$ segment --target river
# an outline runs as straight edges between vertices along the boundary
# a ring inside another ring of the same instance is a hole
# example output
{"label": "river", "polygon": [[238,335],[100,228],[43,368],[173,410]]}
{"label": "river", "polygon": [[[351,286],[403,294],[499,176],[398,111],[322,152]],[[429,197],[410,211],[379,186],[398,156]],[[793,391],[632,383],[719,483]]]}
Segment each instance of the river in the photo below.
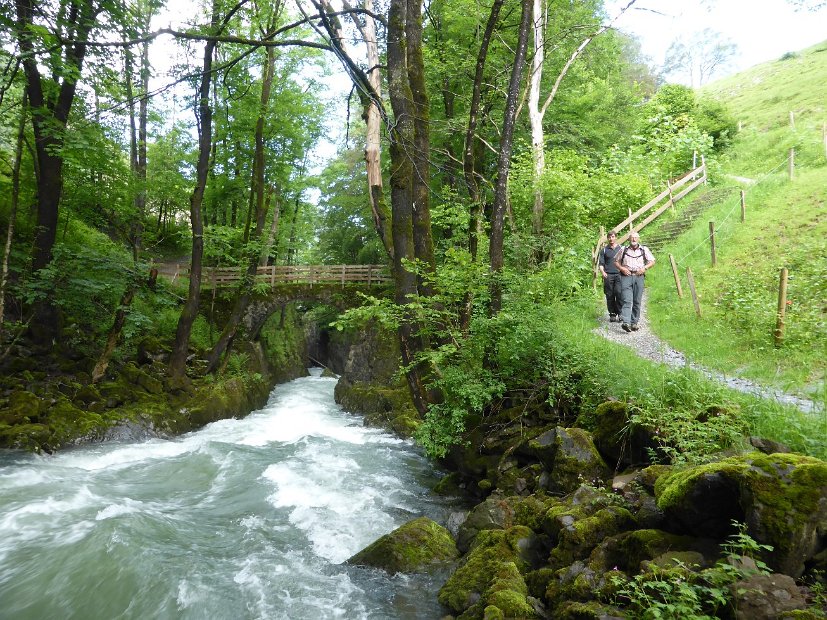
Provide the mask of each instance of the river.
{"label": "river", "polygon": [[380,536],[411,519],[425,514],[443,524],[453,508],[447,500],[429,494],[438,474],[414,446],[382,431],[363,427],[359,418],[342,411],[333,401],[334,380],[314,374],[276,387],[266,407],[240,420],[223,420],[172,440],[86,445],[46,456],[14,452],[0,453],[0,618],[5,619],[277,619],[367,618],[434,619],[444,615],[434,596],[443,575],[389,576],[381,571],[347,565],[345,560]]}

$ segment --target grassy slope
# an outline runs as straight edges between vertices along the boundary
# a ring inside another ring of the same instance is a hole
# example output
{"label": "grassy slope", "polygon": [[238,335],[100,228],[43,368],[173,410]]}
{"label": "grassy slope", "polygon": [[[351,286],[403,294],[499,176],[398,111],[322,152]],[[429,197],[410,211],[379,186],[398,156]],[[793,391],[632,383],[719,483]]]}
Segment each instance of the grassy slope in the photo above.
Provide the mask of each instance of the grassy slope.
{"label": "grassy slope", "polygon": [[[706,366],[825,400],[824,379],[827,356],[827,165],[821,127],[827,120],[827,41],[790,58],[767,63],[705,87],[703,94],[724,100],[743,125],[728,155],[711,174],[725,197],[711,206],[690,230],[663,251],[659,267],[650,279],[650,318],[657,333],[675,347]],[[782,348],[772,346],[780,267],[789,268],[787,335]],[[704,317],[697,320],[688,293],[685,268],[691,266],[700,295]],[[686,292],[684,299],[677,299],[667,253],[675,255]],[[709,221],[715,221],[718,267],[710,267]],[[796,150],[796,173],[792,183],[787,178],[787,154],[793,146]],[[747,221],[741,224],[739,191],[746,188]],[[740,184],[731,177],[754,178],[755,184]],[[790,110],[795,113],[795,128],[790,127]]]}

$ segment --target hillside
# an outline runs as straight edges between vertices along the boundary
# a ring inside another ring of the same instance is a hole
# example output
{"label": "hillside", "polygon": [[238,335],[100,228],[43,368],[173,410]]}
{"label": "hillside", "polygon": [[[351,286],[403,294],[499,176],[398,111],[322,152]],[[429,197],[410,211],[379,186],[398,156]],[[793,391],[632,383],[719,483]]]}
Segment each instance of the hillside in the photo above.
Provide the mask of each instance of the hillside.
{"label": "hillside", "polygon": [[[702,365],[806,396],[823,403],[827,342],[827,159],[824,130],[827,119],[827,42],[708,85],[699,94],[723,101],[741,125],[730,149],[710,166],[714,199],[690,230],[661,250],[661,268],[656,270],[650,283],[650,319],[658,335]],[[784,338],[780,346],[774,342],[781,268],[789,269]],[[686,269],[691,268],[699,293],[702,317],[697,317],[687,288]],[[667,254],[674,255],[686,291],[683,299],[678,298]],[[709,223],[714,221],[717,265],[712,268]],[[789,175],[790,149],[795,149],[793,179]],[[745,221],[741,223],[741,190],[745,190]],[[656,234],[657,230],[647,230],[644,236]]]}

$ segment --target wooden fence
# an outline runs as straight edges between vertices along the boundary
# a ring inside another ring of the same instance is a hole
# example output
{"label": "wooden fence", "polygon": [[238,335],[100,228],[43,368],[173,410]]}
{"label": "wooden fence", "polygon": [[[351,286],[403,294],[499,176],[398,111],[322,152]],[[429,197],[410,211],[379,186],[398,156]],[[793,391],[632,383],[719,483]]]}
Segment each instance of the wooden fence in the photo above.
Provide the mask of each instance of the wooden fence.
{"label": "wooden fence", "polygon": [[[697,187],[706,182],[707,178],[706,165],[703,161],[701,165],[678,178],[674,183],[668,181],[666,189],[614,227],[613,228],[618,234],[617,243],[622,244],[627,240],[632,231],[639,232],[677,202]],[[606,231],[602,228],[592,255],[594,281],[599,277],[598,260],[600,251],[607,241]]]}
{"label": "wooden fence", "polygon": [[[279,265],[258,267],[255,279],[257,283],[264,283],[273,286],[286,283],[295,284],[318,284],[327,283],[375,285],[393,281],[386,265]],[[230,287],[237,284],[245,273],[245,269],[240,267],[230,268],[204,268],[202,275],[202,287]],[[177,278],[189,278],[189,265],[166,265],[158,267],[159,273],[169,278],[174,282]]]}

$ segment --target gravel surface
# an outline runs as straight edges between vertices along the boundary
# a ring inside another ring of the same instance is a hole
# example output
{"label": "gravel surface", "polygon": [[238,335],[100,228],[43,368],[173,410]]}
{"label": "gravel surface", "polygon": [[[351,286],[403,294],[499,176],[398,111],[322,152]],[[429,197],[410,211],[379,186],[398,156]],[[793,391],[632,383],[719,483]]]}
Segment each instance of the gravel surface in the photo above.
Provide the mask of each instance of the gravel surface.
{"label": "gravel surface", "polygon": [[599,319],[599,327],[593,331],[609,340],[629,347],[640,357],[656,362],[666,364],[672,367],[688,367],[702,373],[709,378],[724,384],[733,389],[795,406],[804,412],[813,413],[817,412],[817,406],[813,401],[786,393],[780,390],[760,385],[746,379],[735,377],[729,377],[717,371],[711,370],[688,360],[684,354],[671,348],[652,333],[648,325],[646,309],[647,296],[645,290],[639,331],[628,333],[622,330],[621,323],[610,323],[607,314],[602,314]]}

